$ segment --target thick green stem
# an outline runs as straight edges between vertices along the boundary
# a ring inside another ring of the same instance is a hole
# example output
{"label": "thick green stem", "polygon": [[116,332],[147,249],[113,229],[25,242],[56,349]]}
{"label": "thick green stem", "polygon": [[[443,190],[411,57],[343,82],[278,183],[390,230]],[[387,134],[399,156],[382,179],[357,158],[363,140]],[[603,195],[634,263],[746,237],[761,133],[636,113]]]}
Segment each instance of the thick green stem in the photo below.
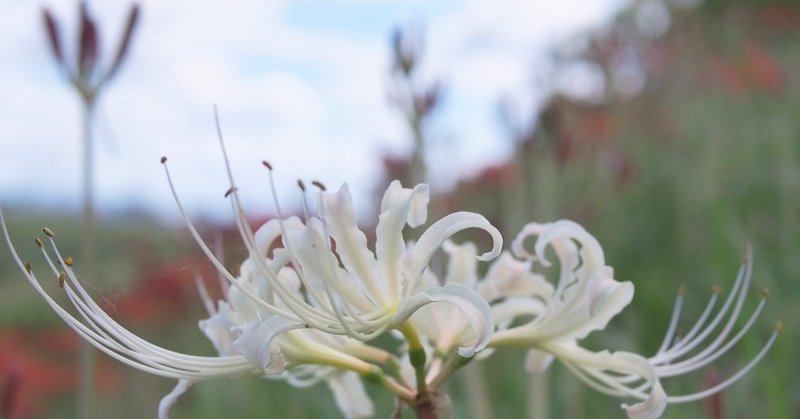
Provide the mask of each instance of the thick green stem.
{"label": "thick green stem", "polygon": [[405,336],[409,346],[409,350],[408,350],[410,362],[415,371],[415,375],[417,383],[417,388],[418,394],[424,394],[426,391],[425,370],[426,362],[426,355],[425,350],[417,333],[413,326],[407,322],[400,327],[399,329],[403,334]]}

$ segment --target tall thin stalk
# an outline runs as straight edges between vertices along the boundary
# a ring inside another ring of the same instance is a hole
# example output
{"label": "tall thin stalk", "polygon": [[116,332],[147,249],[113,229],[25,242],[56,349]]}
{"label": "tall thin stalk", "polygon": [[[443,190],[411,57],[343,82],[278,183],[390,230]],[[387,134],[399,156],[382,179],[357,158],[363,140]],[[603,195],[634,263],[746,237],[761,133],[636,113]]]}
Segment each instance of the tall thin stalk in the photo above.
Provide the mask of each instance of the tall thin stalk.
{"label": "tall thin stalk", "polygon": [[[84,279],[89,283],[94,283],[96,256],[96,235],[94,197],[94,148],[93,133],[95,104],[94,99],[84,97],[82,101],[83,112],[82,119],[82,200],[83,236],[82,263]],[[93,399],[95,364],[95,352],[93,346],[83,339],[79,352],[79,363],[78,418],[90,418]]]}
{"label": "tall thin stalk", "polygon": [[[94,199],[94,138],[93,133],[96,105],[99,94],[118,71],[127,53],[134,29],[138,21],[139,7],[135,3],[130,9],[126,26],[110,66],[104,70],[99,67],[99,36],[96,23],[89,13],[85,2],[79,3],[80,16],[77,54],[73,62],[68,62],[62,50],[57,20],[47,8],[43,10],[45,28],[52,54],[60,70],[66,77],[79,96],[82,108],[82,215],[83,223],[82,238],[83,245],[81,261],[82,274],[86,282],[95,284],[96,265],[96,219]],[[95,364],[94,359],[94,350],[88,342],[83,341],[79,353],[79,385],[77,399],[77,418],[90,419],[93,400]]]}

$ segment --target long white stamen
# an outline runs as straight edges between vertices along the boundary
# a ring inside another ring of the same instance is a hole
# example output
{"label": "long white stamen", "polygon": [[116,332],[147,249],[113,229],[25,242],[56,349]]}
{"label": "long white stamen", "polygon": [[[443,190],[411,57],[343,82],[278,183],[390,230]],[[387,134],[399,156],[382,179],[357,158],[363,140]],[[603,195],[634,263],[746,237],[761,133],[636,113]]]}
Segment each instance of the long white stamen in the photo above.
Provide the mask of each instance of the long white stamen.
{"label": "long white stamen", "polygon": [[[193,359],[206,361],[210,358],[204,357],[195,357],[176,353],[162,348],[136,336],[118,323],[112,318],[101,308],[96,303],[80,284],[72,269],[69,267],[64,271],[69,281],[64,283],[63,285],[74,304],[79,310],[83,310],[83,314],[89,314],[84,318],[91,323],[99,323],[103,329],[107,330],[124,343],[135,348],[143,348],[149,351],[162,354],[168,359],[176,355],[182,355],[173,360],[179,362]],[[50,238],[51,245],[56,256],[59,262],[63,264],[63,259],[53,239]],[[58,275],[57,271],[53,269],[53,274]],[[54,264],[48,263],[52,268],[55,268]],[[50,261],[49,255],[45,254],[46,258]],[[95,329],[100,331],[100,327]],[[74,289],[70,285],[74,286]]]}
{"label": "long white stamen", "polygon": [[166,158],[162,158],[161,161],[165,171],[169,187],[175,202],[190,234],[212,264],[227,281],[230,285],[234,286],[251,300],[269,313],[300,321],[298,317],[293,313],[282,309],[266,302],[251,290],[241,285],[228,271],[222,263],[211,250],[202,238],[195,226],[189,217],[178,197],[166,162]]}
{"label": "long white stamen", "polygon": [[766,298],[762,298],[758,306],[745,325],[738,333],[723,346],[713,353],[709,355],[707,351],[702,352],[688,359],[675,363],[663,366],[656,367],[657,372],[660,377],[666,377],[680,375],[703,367],[714,361],[724,354],[737,343],[749,330],[761,312],[766,302]]}
{"label": "long white stamen", "polygon": [[[97,309],[91,308],[87,302],[72,290],[73,282],[78,283],[70,267],[55,249],[60,264],[65,267],[64,272],[69,281],[63,284],[71,300],[81,314],[92,325],[92,329],[82,323],[62,307],[42,288],[38,279],[28,265],[22,262],[12,242],[0,207],[0,222],[6,242],[9,246],[13,258],[28,281],[59,317],[79,335],[96,347],[118,361],[147,372],[171,378],[186,378],[205,379],[252,371],[252,367],[241,357],[198,357],[177,353],[151,344],[147,346],[137,345],[139,338],[114,322],[105,322],[101,314],[106,314],[90,299]],[[55,275],[61,277],[57,267],[48,254],[44,252],[48,266]],[[88,295],[78,284],[80,295]],[[98,333],[93,329],[110,331],[110,335],[104,332]],[[141,348],[145,348],[145,352],[136,352]],[[127,347],[125,341],[134,348]]]}
{"label": "long white stamen", "polygon": [[668,397],[668,403],[684,403],[699,400],[712,395],[721,391],[737,381],[750,371],[755,365],[759,363],[772,347],[778,335],[782,330],[782,323],[779,322],[768,341],[757,355],[743,368],[726,380],[713,387],[700,392],[681,396],[672,396]]}
{"label": "long white stamen", "polygon": [[649,360],[654,363],[665,363],[675,358],[669,352],[676,353],[684,344],[693,340],[694,336],[698,334],[713,310],[718,299],[719,293],[715,288],[703,312],[689,332],[689,333],[682,337],[673,337],[673,342],[668,342],[675,344],[671,347],[669,347],[665,350],[657,354],[653,357]]}
{"label": "long white stamen", "polygon": [[232,189],[231,198],[232,209],[236,215],[237,227],[243,242],[251,258],[264,275],[268,278],[274,290],[278,296],[297,317],[303,322],[310,325],[316,325],[330,323],[329,317],[324,316],[322,313],[311,309],[310,305],[306,303],[295,293],[288,289],[284,283],[278,279],[276,271],[267,266],[255,242],[254,234],[245,220],[246,216],[243,211],[237,198],[238,194],[235,189]]}
{"label": "long white stamen", "polygon": [[[268,169],[269,186],[272,196],[276,211],[277,218],[283,240],[284,247],[287,251],[289,256],[301,282],[309,294],[315,299],[320,302],[325,301],[318,292],[317,288],[309,281],[304,272],[292,249],[285,225],[284,218],[277,194],[273,174],[272,167],[268,162],[263,161],[264,166]],[[335,316],[330,315],[330,313],[323,313],[331,319],[328,323],[335,323]],[[322,306],[315,310],[322,313]],[[305,304],[309,307],[311,305]]]}
{"label": "long white stamen", "polygon": [[[240,227],[240,233],[247,233],[242,235],[243,240],[247,246],[255,248],[254,240],[252,231],[246,222],[242,205],[238,197],[237,189],[235,185],[229,160],[223,137],[217,108],[214,105],[214,112],[215,126],[219,143],[221,148],[228,178],[231,186],[232,198],[234,205],[234,212]],[[324,327],[325,320],[317,322],[310,318],[309,310],[291,297],[293,293],[289,292],[283,294],[289,296],[290,301],[284,301],[297,316],[289,318],[295,318],[300,317],[301,321]],[[261,268],[275,287],[282,287],[281,281],[278,281],[276,274],[264,266],[260,256],[261,255],[257,255],[256,260]],[[280,213],[276,195],[274,189],[274,184],[271,182],[275,203],[278,208],[279,222],[282,223],[283,217]],[[286,237],[283,224],[281,225],[283,237]],[[309,287],[306,282],[306,286],[312,293],[314,291],[313,287]],[[286,242],[285,247],[292,253]],[[270,180],[272,180],[271,171],[270,169]],[[260,297],[258,301],[263,301]],[[297,269],[299,275],[300,269]],[[304,278],[300,275],[301,280]]]}
{"label": "long white stamen", "polygon": [[666,335],[660,347],[657,352],[657,354],[663,353],[668,347],[673,340],[673,338],[677,325],[679,319],[683,301],[683,290],[681,289],[676,299],[673,311]]}
{"label": "long white stamen", "polygon": [[728,321],[714,342],[705,349],[713,347],[709,352],[714,350],[719,343],[725,339],[736,320],[740,312],[750,281],[751,276],[752,260],[748,252],[747,263],[741,267],[735,283],[730,293],[723,306],[709,325],[695,339],[684,339],[677,343],[675,347],[669,350],[667,354],[662,354],[662,358],[675,359],[687,353],[692,350],[700,344],[712,333],[727,314],[734,300],[737,300]]}

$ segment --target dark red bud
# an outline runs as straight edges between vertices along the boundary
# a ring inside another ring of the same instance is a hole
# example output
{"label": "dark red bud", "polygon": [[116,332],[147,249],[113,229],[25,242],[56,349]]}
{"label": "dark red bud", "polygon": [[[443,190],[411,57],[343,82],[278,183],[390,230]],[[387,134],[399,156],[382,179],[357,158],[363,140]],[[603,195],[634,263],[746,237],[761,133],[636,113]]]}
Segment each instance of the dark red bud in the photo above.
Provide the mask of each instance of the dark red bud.
{"label": "dark red bud", "polygon": [[80,5],[80,34],[78,54],[78,75],[85,80],[89,78],[94,70],[97,61],[98,51],[98,41],[96,25],[88,13],[86,3],[82,2]]}
{"label": "dark red bud", "polygon": [[62,49],[61,49],[58,25],[55,19],[49,10],[45,8],[42,11],[46,30],[51,50],[55,58],[59,65],[64,66],[64,59]]}
{"label": "dark red bud", "polygon": [[116,55],[108,73],[107,78],[111,78],[117,72],[127,53],[132,37],[135,28],[138,22],[140,11],[139,4],[133,4],[129,13],[125,31],[118,47]]}

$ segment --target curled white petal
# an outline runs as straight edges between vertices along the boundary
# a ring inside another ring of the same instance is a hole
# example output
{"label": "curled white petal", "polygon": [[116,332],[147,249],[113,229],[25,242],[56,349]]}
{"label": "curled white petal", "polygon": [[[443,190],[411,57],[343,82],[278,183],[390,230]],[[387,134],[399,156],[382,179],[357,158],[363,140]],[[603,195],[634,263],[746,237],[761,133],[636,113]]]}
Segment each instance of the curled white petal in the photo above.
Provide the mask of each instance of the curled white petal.
{"label": "curled white petal", "polygon": [[304,328],[303,324],[276,315],[264,321],[255,321],[242,329],[239,338],[233,343],[240,354],[252,364],[268,375],[277,374],[283,371],[285,367],[283,358],[280,353],[279,345],[274,340],[280,334],[290,330]]}
{"label": "curled white petal", "polygon": [[415,245],[412,252],[412,263],[411,274],[414,279],[419,277],[435,252],[445,241],[458,232],[470,228],[482,229],[491,235],[493,246],[491,250],[479,256],[477,260],[486,261],[493,259],[499,255],[501,251],[503,240],[499,230],[490,224],[486,218],[478,214],[469,212],[457,212],[448,215],[437,221],[424,232]]}
{"label": "curled white petal", "polygon": [[622,404],[623,408],[631,419],[655,419],[661,417],[666,408],[668,400],[667,396],[662,386],[658,380],[653,383],[650,395],[645,401],[632,405]]}
{"label": "curled white petal", "polygon": [[593,331],[604,329],[612,318],[621,312],[632,300],[634,292],[634,286],[630,281],[620,282],[613,279],[613,270],[609,267],[605,267],[596,272],[587,282],[583,300],[579,299],[574,303],[584,305],[582,319],[579,323],[568,335],[564,336],[580,340]]}
{"label": "curled white petal", "polygon": [[491,265],[483,281],[478,284],[478,291],[490,302],[508,297],[515,296],[538,297],[546,301],[552,296],[554,290],[552,285],[541,275],[531,272],[531,262],[517,260],[507,252],[503,252]]}
{"label": "curled white petal", "polygon": [[396,325],[404,323],[411,315],[424,305],[437,302],[449,303],[455,305],[461,312],[474,332],[475,338],[471,344],[459,347],[458,352],[463,357],[470,357],[485,348],[492,336],[494,323],[492,310],[488,303],[475,291],[458,283],[449,283],[441,287],[435,287],[413,295],[403,301],[392,322]]}
{"label": "curled white petal", "polygon": [[511,249],[515,256],[522,259],[526,259],[530,260],[535,258],[535,255],[527,251],[524,246],[524,242],[528,237],[540,235],[547,226],[547,224],[533,223],[528,223],[520,231],[512,242]]}

